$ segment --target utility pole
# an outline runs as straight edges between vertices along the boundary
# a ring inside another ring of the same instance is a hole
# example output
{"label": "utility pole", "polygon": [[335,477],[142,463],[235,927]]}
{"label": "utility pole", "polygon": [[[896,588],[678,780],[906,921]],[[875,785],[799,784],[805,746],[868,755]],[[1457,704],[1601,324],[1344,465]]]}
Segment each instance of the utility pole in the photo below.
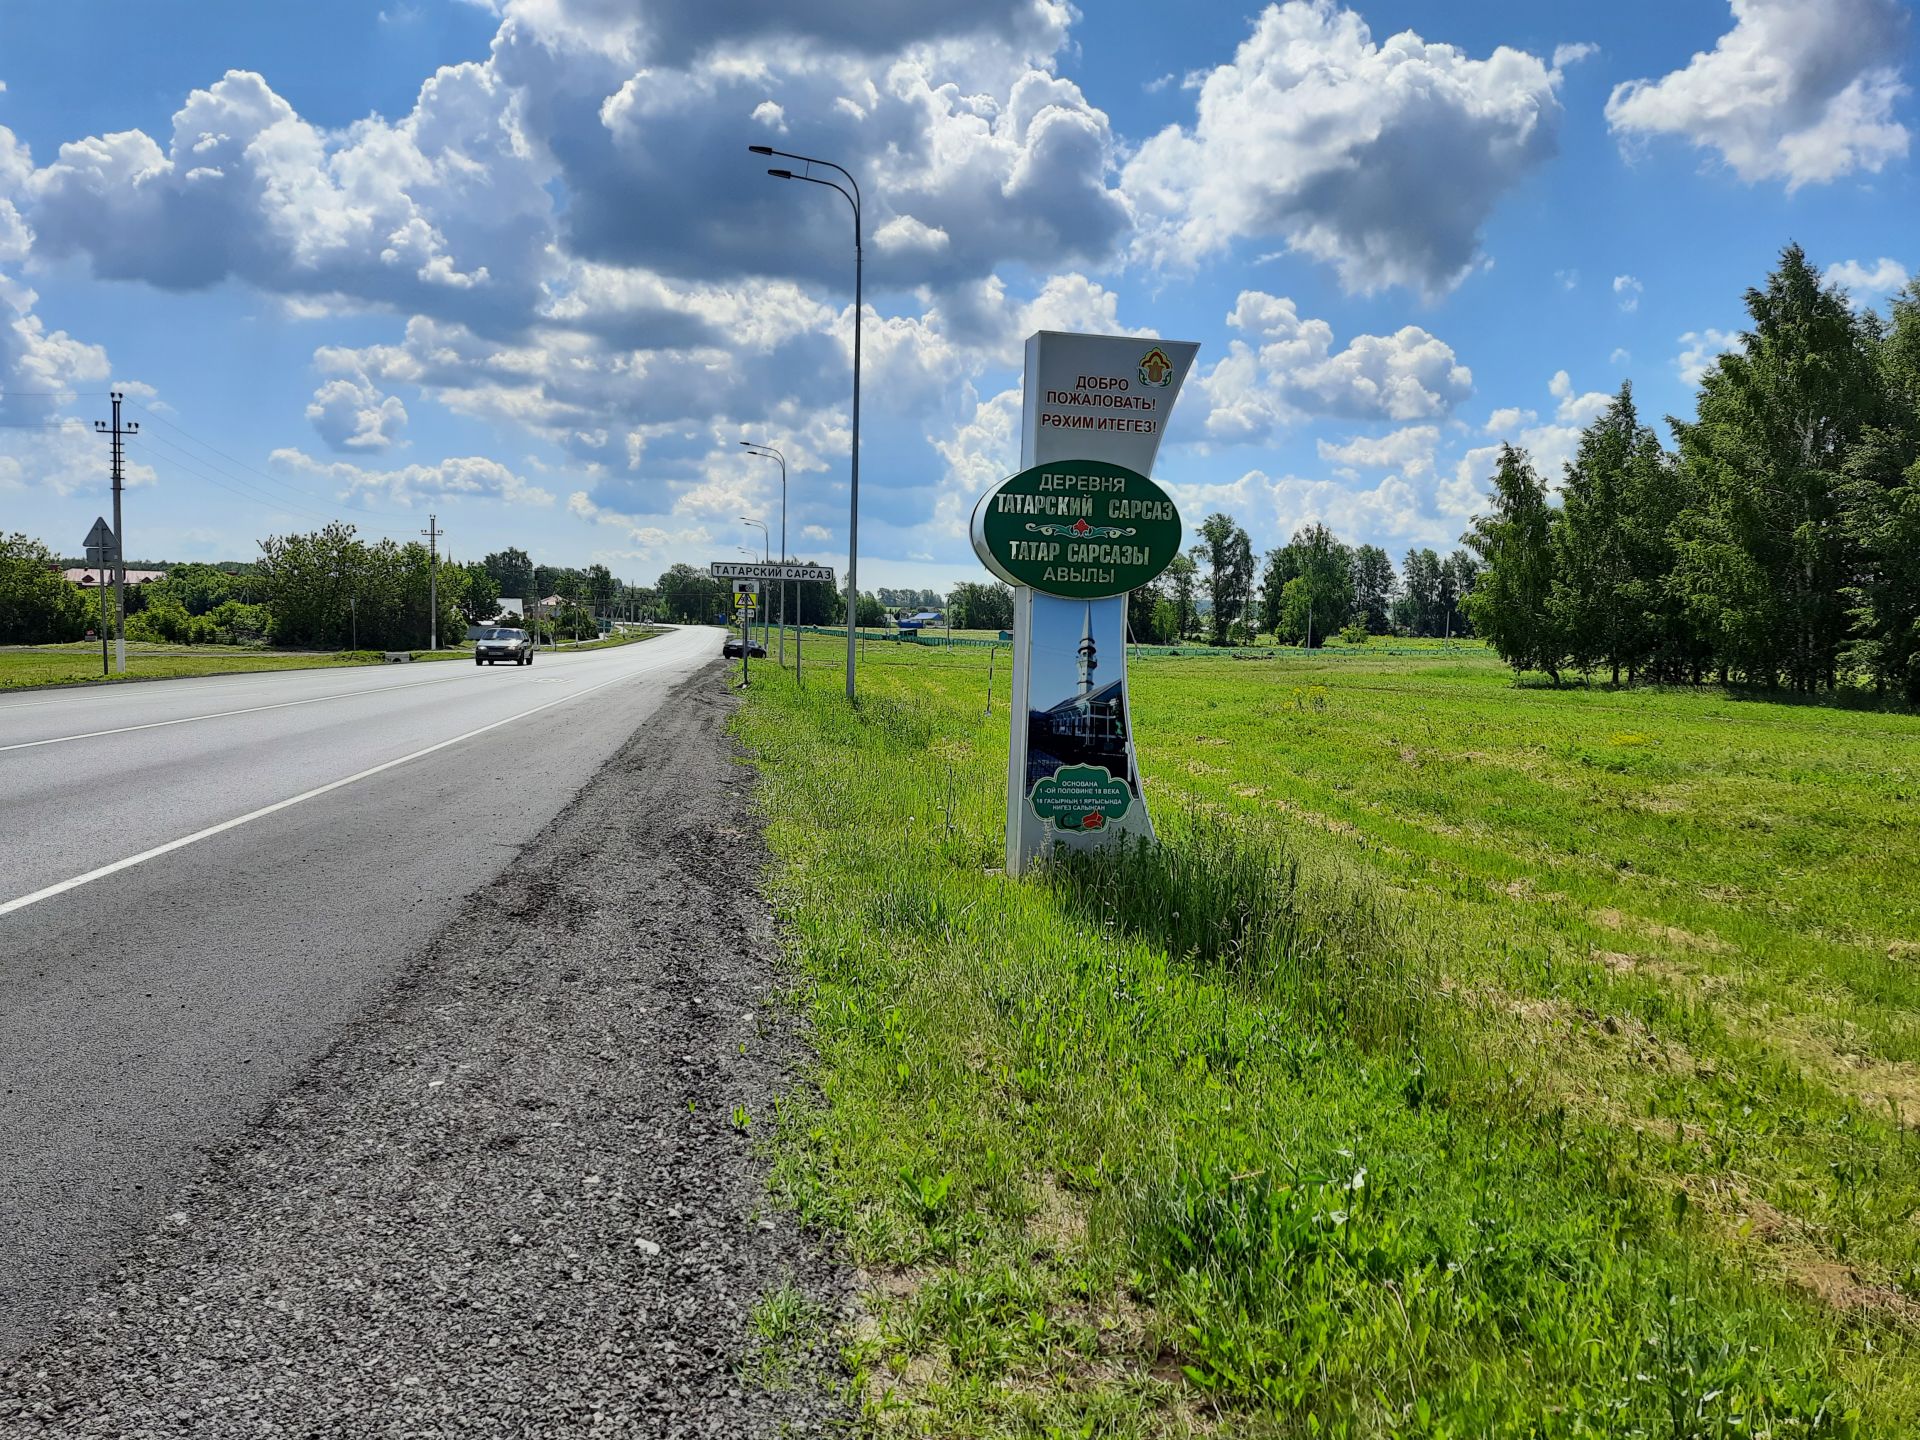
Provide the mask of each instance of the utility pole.
{"label": "utility pole", "polygon": [[430,540],[430,636],[429,651],[437,651],[437,541],[445,532],[437,531],[437,516],[430,515],[429,529],[419,532]]}
{"label": "utility pole", "polygon": [[103,670],[103,677],[110,673],[108,660],[106,582],[106,567],[100,565],[97,569],[98,593],[98,601],[100,617],[100,634]]}
{"label": "utility pole", "polygon": [[122,493],[124,486],[124,438],[138,433],[138,423],[122,423],[123,392],[110,392],[112,423],[95,421],[95,432],[110,435],[111,481],[113,507],[116,657],[117,671],[123,675],[126,671],[125,622],[125,552],[122,516]]}

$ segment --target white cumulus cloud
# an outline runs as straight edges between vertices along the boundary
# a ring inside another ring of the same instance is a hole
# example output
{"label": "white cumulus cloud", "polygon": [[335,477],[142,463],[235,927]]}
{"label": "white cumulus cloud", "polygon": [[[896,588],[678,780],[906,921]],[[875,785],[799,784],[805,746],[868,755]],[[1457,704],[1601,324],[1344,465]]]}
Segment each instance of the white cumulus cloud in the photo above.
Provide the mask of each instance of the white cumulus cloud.
{"label": "white cumulus cloud", "polygon": [[1890,257],[1882,257],[1870,265],[1854,260],[1849,260],[1832,265],[1824,273],[1825,283],[1838,285],[1850,292],[1858,305],[1862,296],[1887,296],[1905,288],[1911,278],[1905,266]]}
{"label": "white cumulus cloud", "polygon": [[1293,300],[1258,291],[1244,291],[1227,321],[1250,339],[1230,341],[1227,354],[1199,379],[1199,387],[1211,407],[1205,427],[1211,437],[1226,441],[1255,441],[1298,419],[1317,417],[1410,421],[1441,417],[1472,393],[1472,374],[1447,344],[1418,326],[1406,326],[1389,335],[1359,335],[1337,350],[1333,328],[1324,320],[1300,317]]}
{"label": "white cumulus cloud", "polygon": [[409,415],[399,397],[384,394],[363,375],[326,381],[316,391],[306,411],[307,418],[332,450],[347,452],[383,452],[402,443]]}
{"label": "white cumulus cloud", "polygon": [[393,470],[373,470],[347,462],[324,462],[291,447],[273,450],[270,462],[292,474],[310,477],[334,486],[339,498],[360,503],[368,500],[399,507],[452,498],[489,500],[544,507],[555,503],[553,494],[529,483],[502,463],[482,456],[449,458],[434,464],[416,464]]}
{"label": "white cumulus cloud", "polygon": [[1320,458],[1337,464],[1356,468],[1393,469],[1408,477],[1418,476],[1430,471],[1440,435],[1438,426],[1426,425],[1409,427],[1377,437],[1354,437],[1344,442],[1317,441],[1317,450]]}
{"label": "white cumulus cloud", "polygon": [[1349,291],[1370,292],[1394,284],[1438,294],[1456,285],[1474,265],[1481,227],[1505,192],[1554,153],[1561,108],[1555,94],[1556,73],[1535,56],[1501,46],[1484,60],[1405,31],[1377,44],[1360,16],[1330,0],[1292,0],[1267,7],[1231,62],[1213,69],[1199,85],[1195,122],[1165,129],[1142,145],[1123,171],[1123,185],[1146,224],[1135,251],[1162,264],[1189,263],[1245,237],[1281,236],[1293,250],[1331,264]]}
{"label": "white cumulus cloud", "polygon": [[1673,136],[1718,153],[1743,181],[1784,180],[1789,190],[1863,171],[1874,172],[1908,152],[1909,132],[1894,116],[1895,104],[1906,92],[1893,59],[1905,50],[1908,15],[1900,0],[1730,0],[1735,23],[1711,51],[1696,53],[1685,67],[1656,80],[1635,80],[1616,86],[1605,108],[1610,127],[1625,140]]}
{"label": "white cumulus cloud", "polygon": [[1718,356],[1736,347],[1740,342],[1739,333],[1722,331],[1710,327],[1697,332],[1689,331],[1678,337],[1682,348],[1674,362],[1677,373],[1682,382],[1690,386],[1697,386]]}

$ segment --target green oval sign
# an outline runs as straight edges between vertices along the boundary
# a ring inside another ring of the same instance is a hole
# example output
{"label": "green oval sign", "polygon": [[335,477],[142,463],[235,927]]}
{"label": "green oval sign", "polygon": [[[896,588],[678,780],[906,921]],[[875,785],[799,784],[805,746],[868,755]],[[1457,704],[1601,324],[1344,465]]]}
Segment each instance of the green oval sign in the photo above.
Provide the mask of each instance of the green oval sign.
{"label": "green oval sign", "polygon": [[1036,466],[1012,476],[983,496],[976,506],[970,527],[974,549],[987,569],[1008,583],[1067,598],[1090,599],[1124,594],[1156,579],[1180,551],[1184,534],[1176,507],[1167,493],[1145,475],[1114,463],[1086,460],[1064,460]]}

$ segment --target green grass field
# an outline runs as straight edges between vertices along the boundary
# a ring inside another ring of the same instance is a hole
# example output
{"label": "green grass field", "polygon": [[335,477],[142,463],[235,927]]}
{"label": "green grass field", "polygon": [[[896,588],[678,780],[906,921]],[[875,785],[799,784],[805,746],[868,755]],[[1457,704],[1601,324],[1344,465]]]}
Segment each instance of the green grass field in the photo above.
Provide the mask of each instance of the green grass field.
{"label": "green grass field", "polygon": [[[333,653],[293,652],[227,647],[142,644],[129,647],[127,674],[102,676],[98,642],[90,644],[40,646],[0,649],[0,689],[103,683],[297,669],[325,668],[386,663],[380,651],[353,651]],[[562,642],[563,651],[597,650],[644,641],[664,632],[650,629],[588,642]],[[438,651],[413,651],[416,661],[471,660],[472,646]]]}
{"label": "green grass field", "polygon": [[831,642],[809,640],[805,693],[773,674],[752,687],[739,729],[762,772],[778,897],[819,1048],[816,1081],[776,1118],[776,1191],[844,1244],[869,1275],[868,1322],[849,1342],[879,1432],[933,1436],[1920,1436],[1920,717],[1698,693],[1520,688],[1482,653],[1142,659],[1132,670],[1135,721],[1161,848],[1018,883],[998,873],[1007,724],[1004,656],[989,717],[986,652],[870,646],[857,717],[841,701]]}
{"label": "green grass field", "polygon": [[[379,652],[362,651],[331,654],[206,646],[129,645],[126,674],[102,677],[99,647],[95,644],[37,646],[0,650],[0,690],[49,686],[93,684],[280,670],[322,668],[383,663]],[[442,661],[472,657],[469,649],[414,653],[417,660]]]}

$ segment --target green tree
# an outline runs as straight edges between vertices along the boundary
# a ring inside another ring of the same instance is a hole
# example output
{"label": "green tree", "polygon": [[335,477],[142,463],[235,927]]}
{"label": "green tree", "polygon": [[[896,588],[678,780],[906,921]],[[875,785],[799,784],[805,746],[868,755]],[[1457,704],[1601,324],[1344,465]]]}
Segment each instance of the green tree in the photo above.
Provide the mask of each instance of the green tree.
{"label": "green tree", "polygon": [[1555,530],[1555,567],[1550,604],[1570,661],[1585,673],[1604,665],[1616,685],[1650,667],[1666,677],[1688,665],[1684,607],[1675,602],[1669,580],[1675,561],[1671,532],[1683,509],[1688,488],[1651,428],[1640,424],[1629,384],[1624,384],[1612,403],[1583,433],[1576,456],[1564,471],[1560,520]]}
{"label": "green tree", "polygon": [[466,568],[442,559],[436,573],[428,546],[415,541],[402,546],[389,539],[370,546],[359,540],[352,526],[336,522],[312,533],[271,536],[262,542],[258,573],[275,643],[297,647],[341,648],[355,628],[362,648],[411,649],[427,645],[434,598],[438,603],[438,633],[443,640],[458,637],[464,626],[459,607],[467,585]]}
{"label": "green tree", "polygon": [[497,595],[525,600],[535,598],[534,567],[528,554],[516,547],[486,555],[480,563],[487,570],[493,581]]}
{"label": "green tree", "polygon": [[1561,518],[1555,529],[1554,578],[1549,602],[1571,663],[1585,674],[1604,664],[1617,685],[1625,668],[1630,677],[1651,651],[1655,592],[1642,583],[1635,566],[1636,525],[1631,503],[1640,492],[1634,483],[1635,467],[1651,462],[1658,467],[1658,440],[1639,422],[1630,383],[1624,383],[1612,403],[1583,431],[1575,458],[1566,467],[1561,486]]}
{"label": "green tree", "polygon": [[564,599],[575,600],[584,598],[589,588],[585,572],[571,567],[541,565],[534,568],[533,585],[538,597],[558,596]]}
{"label": "green tree", "polygon": [[1129,592],[1127,598],[1127,629],[1132,642],[1138,644],[1164,644],[1159,627],[1159,616],[1165,597],[1158,579]]}
{"label": "green tree", "polygon": [[80,638],[87,626],[87,606],[78,589],[59,572],[59,558],[41,544],[18,532],[0,537],[0,642],[15,644],[41,644]]}
{"label": "green tree", "polygon": [[728,612],[731,604],[730,587],[688,564],[678,563],[662,574],[656,583],[662,617],[672,622],[705,624]]}
{"label": "green tree", "polygon": [[465,579],[459,606],[460,611],[467,624],[477,624],[493,619],[499,612],[502,595],[492,569],[483,561],[469,563],[462,567]]}
{"label": "green tree", "polygon": [[1558,513],[1548,504],[1546,489],[1524,452],[1510,445],[1502,445],[1491,494],[1491,514],[1476,517],[1464,541],[1483,566],[1467,605],[1474,627],[1517,672],[1530,669],[1545,670],[1557,685],[1565,657],[1550,607],[1554,553],[1554,527]]}
{"label": "green tree", "polygon": [[1211,606],[1211,643],[1219,647],[1228,643],[1231,626],[1242,618],[1251,603],[1254,579],[1254,563],[1250,536],[1227,515],[1217,512],[1208,516],[1196,532],[1202,539],[1201,549],[1207,566],[1205,584]]}
{"label": "green tree", "polygon": [[1384,634],[1389,630],[1396,584],[1394,567],[1388,553],[1375,545],[1361,545],[1352,552],[1353,608],[1355,620],[1371,634]]}
{"label": "green tree", "polygon": [[1172,643],[1180,643],[1194,632],[1197,618],[1196,609],[1198,582],[1198,569],[1194,560],[1187,554],[1175,555],[1161,579],[1173,610]]}
{"label": "green tree", "polygon": [[145,585],[146,601],[171,600],[193,617],[205,615],[231,600],[248,599],[250,577],[237,576],[215,565],[189,563],[171,566],[164,580]]}
{"label": "green tree", "polygon": [[584,578],[584,597],[596,615],[605,615],[613,608],[618,592],[619,584],[606,566],[596,563],[587,568]]}
{"label": "green tree", "polygon": [[845,618],[844,592],[837,585],[824,581],[795,582],[794,600],[797,619],[795,623],[821,627],[843,625]]}
{"label": "green tree", "polygon": [[875,595],[870,592],[861,592],[857,599],[856,624],[863,628],[877,628],[886,624],[887,614],[886,609]]}
{"label": "green tree", "polygon": [[1262,570],[1259,593],[1261,614],[1264,629],[1278,637],[1284,625],[1285,587],[1298,576],[1300,571],[1300,554],[1293,545],[1272,548],[1267,552]]}
{"label": "green tree", "polygon": [[1870,322],[1862,322],[1836,287],[1825,287],[1798,245],[1791,245],[1764,287],[1746,295],[1752,329],[1704,375],[1695,421],[1675,423],[1682,469],[1697,502],[1678,524],[1678,586],[1722,662],[1758,684],[1786,682],[1801,691],[1835,685],[1841,647],[1852,624],[1844,592],[1858,555],[1839,511],[1850,451],[1879,417],[1882,404]]}
{"label": "green tree", "polygon": [[1013,622],[1013,593],[1010,587],[1000,582],[984,583],[967,582],[956,586],[947,600],[947,615],[953,626],[960,629],[1001,630],[1009,629]]}
{"label": "green tree", "polygon": [[[339,648],[349,629],[349,596],[358,596],[370,566],[367,547],[356,538],[354,526],[334,521],[316,532],[271,536],[261,542],[262,557],[257,567],[265,602],[273,617],[273,637],[277,643],[296,647]],[[361,639],[369,643],[368,617],[362,596]]]}
{"label": "green tree", "polygon": [[1431,548],[1415,548],[1408,551],[1403,561],[1401,591],[1394,608],[1395,619],[1409,634],[1424,637],[1444,635],[1446,613],[1441,561]]}
{"label": "green tree", "polygon": [[1324,524],[1316,523],[1297,530],[1286,548],[1293,558],[1289,563],[1294,575],[1283,587],[1276,637],[1284,643],[1305,642],[1316,649],[1326,638],[1346,625],[1354,610],[1353,554]]}
{"label": "green tree", "polygon": [[1876,347],[1884,403],[1882,422],[1866,430],[1847,460],[1839,497],[1843,526],[1857,559],[1852,583],[1845,588],[1851,626],[1847,656],[1877,687],[1920,705],[1920,280],[1893,301],[1891,330]]}
{"label": "green tree", "polygon": [[1443,579],[1454,608],[1450,616],[1450,635],[1457,637],[1472,633],[1466,603],[1476,584],[1480,568],[1473,556],[1463,549],[1455,549],[1443,564]]}

